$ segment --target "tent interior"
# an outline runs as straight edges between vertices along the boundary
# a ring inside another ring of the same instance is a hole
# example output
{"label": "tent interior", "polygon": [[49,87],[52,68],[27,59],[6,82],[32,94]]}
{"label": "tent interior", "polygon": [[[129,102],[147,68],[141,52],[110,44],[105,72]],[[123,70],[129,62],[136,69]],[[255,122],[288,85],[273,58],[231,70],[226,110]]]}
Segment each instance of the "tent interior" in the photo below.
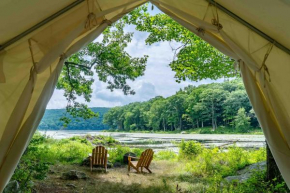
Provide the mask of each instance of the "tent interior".
{"label": "tent interior", "polygon": [[[1,0],[0,8],[0,107],[0,193],[10,179],[19,160],[35,131],[44,113],[46,106],[52,95],[64,62],[70,55],[76,52],[91,42],[102,33],[105,28],[135,8],[147,2],[147,0],[65,0],[61,1],[53,0],[35,0],[19,1],[16,5],[13,1]],[[246,89],[273,155],[285,181],[290,187],[290,118],[290,91],[289,87],[290,77],[290,27],[289,23],[290,3],[285,0],[273,1],[269,0],[243,1],[219,0],[151,0],[150,2],[175,20],[225,54],[235,60],[240,69]]]}

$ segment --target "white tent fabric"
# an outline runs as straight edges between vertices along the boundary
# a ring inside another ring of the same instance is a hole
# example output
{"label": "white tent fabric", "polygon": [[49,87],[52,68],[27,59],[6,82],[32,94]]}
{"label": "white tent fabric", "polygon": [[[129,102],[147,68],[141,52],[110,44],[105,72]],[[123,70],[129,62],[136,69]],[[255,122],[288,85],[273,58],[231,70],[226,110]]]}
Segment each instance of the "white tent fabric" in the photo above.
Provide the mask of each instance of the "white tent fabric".
{"label": "white tent fabric", "polygon": [[[0,193],[11,176],[25,148],[28,144],[40,121],[44,113],[47,104],[53,92],[61,69],[64,61],[68,56],[77,51],[82,47],[96,38],[106,27],[137,6],[145,2],[143,1],[127,0],[123,1],[115,0],[109,2],[105,1],[85,1],[46,25],[35,31],[1,52],[1,59],[0,64],[2,71],[0,87],[0,103],[1,107],[0,112]],[[0,44],[2,44],[10,38],[34,25],[40,21],[74,1],[68,1],[64,4],[50,0],[42,1],[39,5],[36,0],[30,0],[16,5],[10,1],[1,1],[0,5],[1,19],[2,24],[8,23],[0,27],[1,36]],[[25,18],[24,22],[17,23],[18,18]],[[26,13],[33,13],[29,18]],[[11,31],[6,30],[11,27]]]}
{"label": "white tent fabric", "polygon": [[[0,51],[0,188],[0,192],[9,180],[24,150],[28,144],[42,117],[48,102],[52,94],[65,59],[93,40],[109,25],[136,7],[146,2],[146,0],[65,0],[61,1],[55,0],[27,0],[16,4],[8,0],[1,0],[0,5],[0,45],[1,45],[59,11],[73,3],[78,4],[35,30],[18,39],[12,44]],[[151,2],[164,12],[211,44],[222,52],[236,60],[240,68],[247,92],[262,127],[270,148],[286,182],[290,187],[290,121],[289,117],[290,111],[290,90],[288,84],[290,80],[290,54],[277,47],[277,42],[282,43],[286,48],[290,48],[290,27],[288,20],[290,13],[290,5],[285,1],[258,0],[254,1],[248,0],[239,1],[223,0],[215,1],[221,5],[275,40],[270,42],[226,13],[217,8],[217,4],[211,4],[206,0],[152,0]]]}

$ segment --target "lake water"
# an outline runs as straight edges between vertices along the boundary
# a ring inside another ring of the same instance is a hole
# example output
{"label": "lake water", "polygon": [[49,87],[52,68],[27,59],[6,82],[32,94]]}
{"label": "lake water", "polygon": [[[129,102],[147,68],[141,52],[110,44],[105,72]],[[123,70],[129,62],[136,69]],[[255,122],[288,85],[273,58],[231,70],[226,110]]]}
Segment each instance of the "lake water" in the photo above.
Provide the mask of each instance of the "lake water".
{"label": "lake water", "polygon": [[124,145],[131,147],[147,148],[151,148],[155,151],[167,149],[177,152],[178,150],[176,143],[182,140],[194,140],[202,143],[205,147],[209,147],[213,146],[222,147],[226,148],[231,145],[236,144],[236,146],[246,148],[259,148],[265,146],[265,139],[264,135],[247,135],[225,134],[166,134],[144,133],[129,133],[109,132],[95,131],[73,130],[61,130],[57,131],[39,131],[53,138],[58,139],[69,138],[75,136],[82,136],[87,134],[94,135],[100,135],[111,136],[122,143]]}

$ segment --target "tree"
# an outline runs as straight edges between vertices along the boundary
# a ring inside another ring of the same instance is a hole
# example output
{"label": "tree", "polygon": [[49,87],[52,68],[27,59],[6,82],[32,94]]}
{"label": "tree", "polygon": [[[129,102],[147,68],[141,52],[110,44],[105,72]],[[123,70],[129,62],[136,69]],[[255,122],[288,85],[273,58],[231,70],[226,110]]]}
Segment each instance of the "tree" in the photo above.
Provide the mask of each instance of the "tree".
{"label": "tree", "polygon": [[199,124],[200,121],[201,123],[201,126],[203,129],[204,125],[204,121],[205,121],[209,118],[209,114],[207,114],[206,106],[204,105],[205,104],[200,102],[198,103],[197,104],[193,106],[193,109],[195,116],[197,119],[196,118],[197,124],[198,129],[199,127],[200,122]]}
{"label": "tree", "polygon": [[[158,96],[145,102],[137,102],[126,105],[122,107],[116,107],[109,110],[109,111],[105,116],[104,122],[109,125],[112,129],[116,129],[118,125],[123,125],[123,127],[119,126],[119,129],[126,130],[132,129],[145,130],[162,130],[166,131],[169,127],[172,130],[185,130],[199,127],[210,126],[214,129],[216,129],[218,125],[223,124],[229,125],[229,123],[235,126],[235,120],[239,109],[244,108],[246,116],[250,116],[251,117],[250,121],[251,127],[257,127],[256,119],[253,110],[246,111],[251,108],[251,107],[244,88],[233,86],[242,83],[241,79],[220,83],[216,83],[197,86],[199,87],[189,86],[177,92],[175,95],[165,98]],[[117,125],[116,123],[117,119],[121,121]],[[230,120],[228,123],[223,120]],[[244,130],[242,132],[246,132],[249,130]],[[115,113],[120,111],[122,113]]]}
{"label": "tree", "polygon": [[159,130],[162,125],[164,131],[166,131],[167,125],[166,127],[167,120],[166,122],[167,116],[167,112],[166,114],[167,108],[167,102],[163,97],[159,97],[153,101],[151,105],[150,110],[148,113],[149,122],[148,126],[153,128],[153,130]]}
{"label": "tree", "polygon": [[240,108],[238,111],[237,116],[235,116],[234,124],[236,129],[241,132],[246,132],[250,127],[250,117],[247,116],[244,108]]}
{"label": "tree", "polygon": [[[78,95],[84,97],[85,101],[90,102],[92,90],[91,86],[94,81],[93,76],[95,72],[98,76],[100,81],[108,83],[108,88],[112,91],[115,89],[121,89],[125,95],[135,93],[127,83],[127,80],[134,80],[138,77],[144,74],[145,69],[148,56],[144,56],[139,58],[135,57],[136,58],[131,57],[125,50],[128,44],[132,39],[133,33],[124,33],[124,23],[118,22],[112,26],[106,29],[103,33],[103,40],[100,42],[93,42],[83,49],[69,58],[65,63],[57,84],[57,89],[61,89],[65,91],[64,95],[68,101],[67,110],[73,117],[80,117],[87,119],[98,115],[88,108],[86,104],[78,103],[76,100]],[[69,119],[63,119],[64,121],[69,122]]]}
{"label": "tree", "polygon": [[223,54],[206,42],[184,27],[179,24],[167,15],[162,13],[154,15],[149,15],[146,5],[136,9],[122,18],[122,22],[136,26],[136,30],[150,33],[149,34],[145,42],[149,45],[163,41],[172,42],[176,42],[181,45],[175,48],[171,47],[174,53],[174,57],[172,61],[169,65],[175,73],[175,78],[179,81],[187,79],[197,81],[208,78],[216,80],[216,79],[224,77],[235,77],[236,75],[232,65],[233,64],[233,60]]}
{"label": "tree", "polygon": [[258,120],[254,111],[253,108],[249,111],[249,113],[248,114],[251,119],[251,126],[256,127],[260,127]]}
{"label": "tree", "polygon": [[[200,96],[201,89],[193,89],[190,94],[187,98],[186,100],[186,104],[187,108],[186,109],[186,113],[184,116],[184,118],[191,122],[192,128],[197,127],[195,128],[199,128],[199,122],[201,122],[203,128],[203,120],[206,119],[204,114],[206,111],[205,107],[202,103],[198,102],[200,101],[199,95]],[[188,93],[188,90],[187,91]]]}
{"label": "tree", "polygon": [[227,125],[231,125],[231,123],[234,119],[235,116],[237,112],[240,108],[244,108],[246,112],[249,112],[251,108],[251,106],[249,100],[249,99],[245,90],[233,90],[228,96],[224,102],[223,109],[224,107],[224,114],[223,112],[224,120]]}
{"label": "tree", "polygon": [[185,105],[184,107],[185,101],[185,95],[183,94],[177,94],[170,97],[169,96],[168,103],[168,109],[170,113],[170,117],[171,121],[174,125],[175,129],[182,130],[183,126],[183,120],[182,120],[184,112],[185,112]]}
{"label": "tree", "polygon": [[217,123],[217,119],[222,113],[222,106],[223,102],[226,98],[226,94],[228,93],[218,88],[213,88],[211,89],[207,89],[202,92],[200,98],[201,96],[201,101],[204,106],[205,106],[206,114],[210,115],[211,120],[212,124],[212,129],[215,130],[216,130],[218,125]]}

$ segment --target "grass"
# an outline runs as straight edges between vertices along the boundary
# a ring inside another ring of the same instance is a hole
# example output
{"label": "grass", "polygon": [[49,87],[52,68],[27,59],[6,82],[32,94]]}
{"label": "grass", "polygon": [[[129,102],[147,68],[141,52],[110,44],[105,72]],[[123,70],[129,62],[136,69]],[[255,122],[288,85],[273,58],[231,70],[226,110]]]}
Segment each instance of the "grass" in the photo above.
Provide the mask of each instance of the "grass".
{"label": "grass", "polygon": [[[127,175],[127,169],[125,166],[120,168],[109,169],[107,173],[105,173],[100,169],[96,169],[91,173],[89,167],[83,167],[75,165],[56,165],[50,168],[56,173],[49,174],[45,182],[41,181],[37,182],[35,189],[39,192],[58,192],[56,191],[65,192],[90,192],[113,193],[111,192],[120,193],[129,192],[136,193],[134,192],[147,193],[155,193],[162,192],[166,193],[173,192],[174,188],[174,179],[170,180],[167,176],[177,175],[177,174],[173,167],[174,163],[166,161],[156,161],[150,166],[154,172],[153,174],[136,174],[134,171]],[[76,170],[81,171],[86,173],[89,178],[86,180],[82,180],[72,181],[62,180],[59,178],[62,172],[70,171],[68,170]],[[76,186],[76,188],[68,187],[68,183]]]}
{"label": "grass", "polygon": [[[235,173],[238,168],[243,168],[245,165],[259,161],[264,159],[264,149],[250,151],[244,155],[245,152],[238,148],[234,147],[227,152],[220,152],[215,149],[201,151],[194,157],[191,156],[187,158],[183,156],[179,157],[173,151],[161,151],[156,154],[150,167],[154,174],[143,173],[145,174],[138,174],[133,171],[128,174],[126,166],[110,169],[106,173],[101,169],[96,169],[91,173],[89,167],[84,167],[74,164],[65,165],[57,164],[51,167],[52,172],[48,176],[45,181],[37,181],[35,189],[40,192],[100,192],[109,193],[113,192],[120,193],[128,192],[153,193],[176,193],[178,188],[179,192],[219,192],[220,187],[216,186],[223,181],[222,176],[226,176]],[[89,178],[85,180],[69,181],[60,179],[61,174],[71,170],[78,170],[86,173]],[[222,189],[226,190],[233,190],[233,184],[229,184]]]}
{"label": "grass", "polygon": [[[95,139],[102,140],[101,143],[107,146],[110,155],[109,159],[112,163],[117,162],[122,163],[124,154],[128,152],[134,152],[139,156],[143,150],[119,145],[114,139],[98,136],[73,137],[69,139],[55,140],[36,134],[23,157],[12,179],[22,182],[35,181],[34,186],[26,187],[22,184],[23,192],[29,192],[33,189],[39,192],[100,192],[104,193],[109,192],[126,192],[155,193],[162,192],[171,193],[180,192],[211,192],[215,193],[224,192],[244,193],[259,192],[285,192],[286,188],[286,184],[275,182],[266,182],[264,179],[264,171],[260,171],[245,183],[227,183],[223,178],[230,175],[236,175],[238,170],[243,168],[248,165],[265,160],[266,156],[265,148],[248,150],[233,146],[226,150],[213,147],[209,149],[204,148],[201,144],[193,141],[182,141],[179,146],[180,150],[178,155],[172,151],[168,150],[159,151],[155,153],[153,161],[150,167],[154,174],[137,174],[131,171],[128,176],[126,164],[119,168],[112,168],[106,173],[99,169],[95,169],[91,174],[90,167],[80,166],[80,162],[87,157],[94,145]],[[86,173],[89,178],[85,180],[69,181],[60,179],[61,174],[71,170],[78,170]],[[31,166],[32,161],[36,163]]]}

